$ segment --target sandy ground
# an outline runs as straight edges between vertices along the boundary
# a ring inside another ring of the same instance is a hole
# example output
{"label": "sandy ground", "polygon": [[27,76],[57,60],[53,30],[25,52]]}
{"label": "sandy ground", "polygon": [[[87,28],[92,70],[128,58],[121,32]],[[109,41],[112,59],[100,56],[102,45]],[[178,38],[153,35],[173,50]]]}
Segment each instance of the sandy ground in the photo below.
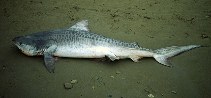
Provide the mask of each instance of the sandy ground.
{"label": "sandy ground", "polygon": [[[67,28],[76,22],[88,18],[90,30],[99,34],[113,38],[123,40],[127,42],[138,42],[140,46],[153,49],[175,45],[180,45],[197,44],[211,46],[211,0],[44,0],[1,0],[0,3],[0,65],[0,98],[29,98],[33,97],[38,98],[149,98],[182,98],[207,98],[211,96],[211,68],[210,47],[196,49],[172,58],[171,61],[174,67],[170,68],[161,65],[151,58],[143,59],[140,63],[135,63],[128,59],[114,62],[104,62],[86,59],[82,59],[60,58],[56,63],[56,69],[54,74],[48,73],[44,67],[42,57],[29,57],[24,55],[13,45],[11,41],[14,37],[35,32],[54,29]],[[68,83],[72,80],[77,80],[72,89],[64,89],[64,83]]]}

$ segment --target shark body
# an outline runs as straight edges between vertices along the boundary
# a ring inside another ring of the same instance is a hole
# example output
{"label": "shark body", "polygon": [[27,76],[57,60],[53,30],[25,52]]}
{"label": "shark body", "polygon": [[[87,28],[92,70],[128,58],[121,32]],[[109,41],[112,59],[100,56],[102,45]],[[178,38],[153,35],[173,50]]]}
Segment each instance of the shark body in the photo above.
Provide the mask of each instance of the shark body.
{"label": "shark body", "polygon": [[154,50],[149,49],[141,47],[135,42],[131,43],[129,43],[122,41],[117,40],[93,33],[89,31],[88,26],[88,21],[86,20],[82,20],[74,25],[67,29],[56,30],[40,32],[22,36],[16,37],[13,40],[14,44],[25,54],[29,56],[33,56],[42,55],[44,56],[44,60],[45,66],[50,73],[54,72],[55,67],[54,66],[55,61],[54,56],[62,57],[81,58],[102,58],[106,56],[107,57],[111,59],[112,61],[122,59],[129,58],[133,60],[134,62],[138,62],[141,58],[146,57],[152,57],[161,64],[168,66],[170,66],[170,64],[167,59],[176,55],[183,52],[196,48],[200,47],[200,45],[175,46],[168,47]]}

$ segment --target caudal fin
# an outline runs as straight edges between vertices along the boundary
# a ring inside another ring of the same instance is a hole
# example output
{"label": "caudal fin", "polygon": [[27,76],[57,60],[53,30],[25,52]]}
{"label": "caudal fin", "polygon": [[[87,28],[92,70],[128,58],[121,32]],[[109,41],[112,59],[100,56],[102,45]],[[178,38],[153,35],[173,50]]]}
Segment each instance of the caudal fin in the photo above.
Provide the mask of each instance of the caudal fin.
{"label": "caudal fin", "polygon": [[159,49],[155,50],[154,51],[155,54],[153,56],[156,60],[157,61],[162,64],[168,66],[170,66],[171,65],[169,61],[168,62],[168,58],[175,56],[179,54],[190,50],[195,48],[202,47],[199,45],[190,45],[186,46],[173,46]]}

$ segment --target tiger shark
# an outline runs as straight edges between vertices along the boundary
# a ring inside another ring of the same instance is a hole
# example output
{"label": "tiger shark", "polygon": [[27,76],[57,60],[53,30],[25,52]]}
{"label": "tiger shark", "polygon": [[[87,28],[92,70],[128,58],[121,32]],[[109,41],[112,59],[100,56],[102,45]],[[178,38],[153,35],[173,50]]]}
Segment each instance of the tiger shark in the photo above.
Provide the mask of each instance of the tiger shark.
{"label": "tiger shark", "polygon": [[65,29],[53,30],[40,32],[16,37],[12,40],[15,45],[25,54],[28,56],[36,56],[43,55],[44,57],[44,64],[47,69],[50,73],[54,73],[55,68],[54,65],[55,61],[55,57],[59,57],[82,58],[99,58],[108,57],[111,61],[128,58],[132,59],[132,61],[137,62],[142,58],[145,57],[152,57],[158,62],[163,65],[167,66],[171,65],[167,59],[183,52],[196,48],[201,47],[201,45],[174,46],[158,49],[149,49],[142,47],[139,46],[136,42],[130,43],[110,38],[91,32],[88,28],[88,21],[86,20],[82,20],[69,28]]}

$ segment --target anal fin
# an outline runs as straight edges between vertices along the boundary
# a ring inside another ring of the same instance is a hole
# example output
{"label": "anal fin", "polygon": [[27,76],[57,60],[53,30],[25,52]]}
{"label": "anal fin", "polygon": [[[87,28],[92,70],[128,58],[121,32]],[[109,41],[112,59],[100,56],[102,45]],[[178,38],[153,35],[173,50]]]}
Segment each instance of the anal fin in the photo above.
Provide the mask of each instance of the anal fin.
{"label": "anal fin", "polygon": [[134,55],[132,56],[129,56],[129,58],[133,60],[135,62],[139,62],[140,59],[144,57],[142,57]]}

